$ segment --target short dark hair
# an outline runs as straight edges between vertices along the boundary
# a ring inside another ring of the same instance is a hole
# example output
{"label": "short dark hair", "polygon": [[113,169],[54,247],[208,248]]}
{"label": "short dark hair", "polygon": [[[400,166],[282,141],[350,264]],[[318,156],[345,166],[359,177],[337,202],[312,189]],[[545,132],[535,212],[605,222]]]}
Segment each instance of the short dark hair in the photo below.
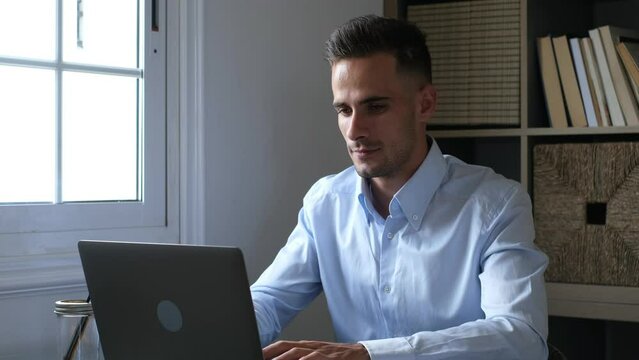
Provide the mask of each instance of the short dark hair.
{"label": "short dark hair", "polygon": [[431,83],[431,61],[424,34],[416,25],[405,21],[371,15],[354,18],[342,25],[333,32],[326,43],[326,58],[331,65],[342,59],[364,57],[379,53],[388,53],[396,57],[398,71],[423,74],[428,82]]}

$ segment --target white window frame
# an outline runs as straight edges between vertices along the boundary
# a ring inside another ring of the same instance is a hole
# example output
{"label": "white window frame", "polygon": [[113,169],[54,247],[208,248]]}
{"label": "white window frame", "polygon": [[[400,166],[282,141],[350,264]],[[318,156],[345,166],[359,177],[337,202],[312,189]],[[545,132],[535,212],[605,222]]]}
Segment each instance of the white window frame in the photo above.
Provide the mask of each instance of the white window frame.
{"label": "white window frame", "polygon": [[[204,211],[203,158],[201,99],[201,0],[188,1],[156,0],[159,6],[160,32],[146,36],[145,55],[162,57],[165,78],[145,76],[145,92],[167,100],[165,104],[145,104],[145,109],[144,178],[145,195],[141,203],[124,202],[120,203],[36,205],[0,208],[0,297],[51,290],[85,288],[84,279],[77,251],[77,241],[83,239],[98,239],[149,242],[203,244]],[[49,219],[46,215],[46,207],[56,207],[56,214]],[[146,24],[151,24],[151,11],[146,11]],[[29,224],[25,219],[40,217],[38,222]],[[188,229],[180,227],[180,219],[188,225]],[[150,0],[144,0],[150,10]],[[160,196],[150,196],[154,193],[160,193]]]}

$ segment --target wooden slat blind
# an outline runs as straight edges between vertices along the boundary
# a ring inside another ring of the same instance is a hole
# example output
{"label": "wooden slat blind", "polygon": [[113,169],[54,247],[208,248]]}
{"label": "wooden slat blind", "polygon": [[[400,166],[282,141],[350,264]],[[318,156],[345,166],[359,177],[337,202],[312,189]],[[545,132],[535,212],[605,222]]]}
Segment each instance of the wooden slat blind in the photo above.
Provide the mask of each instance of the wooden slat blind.
{"label": "wooden slat blind", "polygon": [[408,21],[415,23],[426,35],[432,59],[433,82],[439,93],[438,110],[429,124],[445,126],[482,126],[486,125],[509,126],[517,126],[520,122],[520,0],[469,0],[440,2],[408,6],[407,13]]}

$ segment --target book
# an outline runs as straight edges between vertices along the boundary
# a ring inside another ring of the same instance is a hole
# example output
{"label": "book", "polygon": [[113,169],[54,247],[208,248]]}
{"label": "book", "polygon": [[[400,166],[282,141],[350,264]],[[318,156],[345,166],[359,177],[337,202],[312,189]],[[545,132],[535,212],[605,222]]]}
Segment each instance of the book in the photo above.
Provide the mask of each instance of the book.
{"label": "book", "polygon": [[[639,43],[635,42],[630,42],[622,41],[617,44],[617,49],[623,64],[630,80],[634,85],[635,90],[639,85]],[[637,101],[639,101],[639,96],[637,96]],[[635,91],[635,95],[638,95],[636,91]]]}
{"label": "book", "polygon": [[553,37],[552,41],[560,77],[561,83],[572,127],[587,127],[586,117],[579,87],[577,81],[571,54],[566,36],[560,36],[558,37]]}
{"label": "book", "polygon": [[631,79],[629,79],[630,84],[636,99],[639,101],[639,85],[638,85]]}
{"label": "book", "polygon": [[588,32],[591,39],[596,60],[600,74],[602,79],[602,83],[610,117],[611,124],[614,126],[625,126],[626,124],[616,92],[607,60],[599,30],[597,29],[593,29]]}
{"label": "book", "polygon": [[544,91],[550,123],[553,128],[567,128],[568,125],[563,98],[563,94],[561,86],[553,48],[552,41],[550,36],[537,38],[539,62]]}
{"label": "book", "polygon": [[610,70],[613,82],[622,111],[627,125],[632,126],[639,126],[639,107],[632,91],[632,88],[626,76],[616,49],[616,45],[622,37],[626,38],[639,40],[639,32],[627,29],[610,26],[604,26],[597,29],[600,33],[603,45]]}
{"label": "book", "polygon": [[590,85],[591,93],[599,126],[603,126],[606,127],[611,125],[608,109],[601,78],[593,50],[591,38],[586,37],[581,39],[582,53],[586,67],[588,80]]}
{"label": "book", "polygon": [[592,99],[589,80],[588,80],[582,54],[580,43],[580,39],[576,38],[573,38],[569,40],[572,53],[575,70],[580,90],[586,117],[588,127],[598,127],[597,116],[595,110],[595,105]]}

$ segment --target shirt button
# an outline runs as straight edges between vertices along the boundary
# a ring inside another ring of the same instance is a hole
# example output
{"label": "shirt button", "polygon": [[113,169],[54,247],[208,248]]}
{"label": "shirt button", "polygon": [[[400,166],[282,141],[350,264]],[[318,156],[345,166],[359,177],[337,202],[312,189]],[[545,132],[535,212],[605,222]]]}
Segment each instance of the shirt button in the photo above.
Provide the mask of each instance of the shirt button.
{"label": "shirt button", "polygon": [[388,239],[392,239],[393,235],[393,233],[389,232],[388,234],[387,232],[387,237]]}
{"label": "shirt button", "polygon": [[418,220],[418,215],[412,215],[412,219],[414,220]]}
{"label": "shirt button", "polygon": [[385,293],[390,293],[391,290],[389,286],[385,286],[383,290]]}

